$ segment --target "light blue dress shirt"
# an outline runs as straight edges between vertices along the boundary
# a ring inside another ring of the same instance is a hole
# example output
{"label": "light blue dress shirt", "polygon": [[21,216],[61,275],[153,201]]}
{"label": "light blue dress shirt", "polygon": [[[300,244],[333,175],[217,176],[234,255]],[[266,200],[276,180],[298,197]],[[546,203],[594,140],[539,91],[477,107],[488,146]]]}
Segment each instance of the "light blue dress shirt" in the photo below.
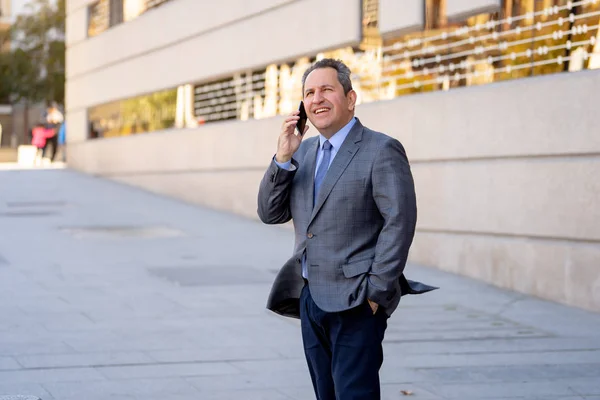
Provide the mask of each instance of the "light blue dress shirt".
{"label": "light blue dress shirt", "polygon": [[[327,139],[332,146],[330,162],[328,168],[332,163],[340,148],[356,121],[356,118],[352,118],[350,122],[337,132],[329,139],[325,138],[323,135],[319,135],[319,145],[315,170],[315,176],[323,158],[323,144]],[[285,163],[278,163],[275,159],[275,163],[281,168],[292,171],[295,170],[295,166],[289,161]],[[307,274],[306,255],[303,253],[302,260],[302,276],[307,280]]]}

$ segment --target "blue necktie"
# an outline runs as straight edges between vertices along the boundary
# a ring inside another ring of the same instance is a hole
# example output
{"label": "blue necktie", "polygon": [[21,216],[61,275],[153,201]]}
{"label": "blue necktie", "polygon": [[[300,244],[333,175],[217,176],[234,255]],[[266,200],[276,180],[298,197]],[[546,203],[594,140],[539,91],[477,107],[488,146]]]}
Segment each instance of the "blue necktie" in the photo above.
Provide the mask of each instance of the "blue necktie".
{"label": "blue necktie", "polygon": [[323,156],[320,164],[317,171],[314,182],[314,188],[313,207],[316,202],[321,185],[329,167],[331,157],[331,153],[332,145],[327,139],[323,144]]}

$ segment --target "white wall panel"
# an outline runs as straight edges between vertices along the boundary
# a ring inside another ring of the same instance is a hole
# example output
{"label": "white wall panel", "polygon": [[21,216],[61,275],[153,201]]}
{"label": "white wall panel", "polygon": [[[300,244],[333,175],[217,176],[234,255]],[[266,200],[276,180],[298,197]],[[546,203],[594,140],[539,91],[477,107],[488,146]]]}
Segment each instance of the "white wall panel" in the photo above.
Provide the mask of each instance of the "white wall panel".
{"label": "white wall panel", "polygon": [[66,136],[68,142],[70,143],[83,141],[87,139],[88,135],[88,129],[87,110],[78,110],[76,111],[70,111],[66,113],[65,119],[67,126],[67,130],[68,134]]}
{"label": "white wall panel", "polygon": [[87,20],[88,12],[87,7],[83,7],[76,10],[66,19],[66,44],[67,48],[71,47],[75,43],[83,41],[87,38]]}
{"label": "white wall panel", "polygon": [[381,34],[384,36],[396,35],[400,33],[418,30],[421,30],[424,24],[424,7],[423,0],[380,0],[379,9],[379,23]]}

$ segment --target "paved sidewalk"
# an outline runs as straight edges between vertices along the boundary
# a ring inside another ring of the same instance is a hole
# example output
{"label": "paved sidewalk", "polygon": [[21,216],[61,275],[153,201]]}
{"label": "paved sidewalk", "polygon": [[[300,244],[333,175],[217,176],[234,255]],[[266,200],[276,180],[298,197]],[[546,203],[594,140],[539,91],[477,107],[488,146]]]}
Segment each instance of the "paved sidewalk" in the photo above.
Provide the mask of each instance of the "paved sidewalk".
{"label": "paved sidewalk", "polygon": [[[147,400],[255,400],[314,399],[303,356],[298,322],[268,313],[263,307],[275,272],[292,250],[292,232],[284,227],[268,226],[233,215],[215,212],[67,170],[0,170],[0,394],[35,394],[43,399],[70,400],[142,399]],[[430,294],[406,298],[390,320],[385,342],[385,360],[382,372],[384,399],[600,399],[600,316],[507,291],[431,269],[408,266],[408,276],[443,288]],[[413,395],[407,398],[400,391],[411,391]]]}

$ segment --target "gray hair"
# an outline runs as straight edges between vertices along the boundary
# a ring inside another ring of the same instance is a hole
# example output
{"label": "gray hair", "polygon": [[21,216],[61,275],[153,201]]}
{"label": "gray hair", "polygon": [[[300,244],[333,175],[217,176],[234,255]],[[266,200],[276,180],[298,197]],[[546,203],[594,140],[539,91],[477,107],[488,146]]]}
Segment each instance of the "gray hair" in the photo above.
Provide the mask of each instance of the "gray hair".
{"label": "gray hair", "polygon": [[349,67],[345,65],[342,61],[330,58],[325,58],[318,61],[308,68],[304,73],[302,79],[302,91],[304,95],[305,82],[307,78],[310,73],[317,69],[326,68],[334,68],[337,72],[338,81],[339,81],[344,90],[344,94],[346,95],[353,89],[350,77],[351,73]]}

